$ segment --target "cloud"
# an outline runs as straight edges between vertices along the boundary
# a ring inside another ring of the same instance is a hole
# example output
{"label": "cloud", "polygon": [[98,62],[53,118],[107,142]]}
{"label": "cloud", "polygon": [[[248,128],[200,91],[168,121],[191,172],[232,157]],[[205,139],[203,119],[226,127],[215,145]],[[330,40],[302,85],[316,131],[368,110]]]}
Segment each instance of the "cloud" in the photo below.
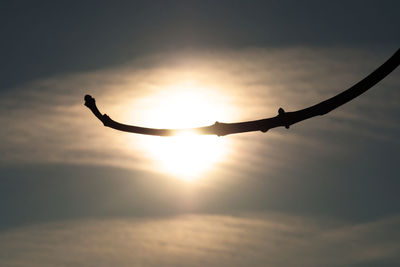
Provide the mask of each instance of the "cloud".
{"label": "cloud", "polygon": [[330,219],[292,216],[274,213],[257,213],[232,215],[216,214],[198,214],[153,218],[131,218],[83,220],[50,223],[15,229],[0,233],[0,262],[2,266],[99,266],[206,266],[348,266],[353,264],[382,263],[391,263],[392,267],[399,263],[399,216],[388,217],[377,221],[357,223],[337,221]]}
{"label": "cloud", "polygon": [[[0,144],[1,162],[45,162],[105,165],[152,171],[152,157],[141,144],[155,137],[134,136],[104,128],[83,105],[83,95],[89,93],[96,97],[100,108],[117,120],[152,127],[163,127],[149,119],[149,115],[155,107],[152,96],[173,94],[190,86],[222,106],[226,112],[212,116],[204,117],[200,124],[210,124],[217,120],[229,122],[275,116],[279,107],[294,110],[311,105],[336,94],[362,78],[387,58],[386,54],[372,55],[366,49],[361,51],[343,48],[321,48],[312,50],[307,48],[295,47],[285,49],[259,48],[218,51],[189,51],[173,54],[160,54],[136,60],[129,64],[116,68],[54,77],[29,83],[15,90],[2,93],[0,103],[0,123],[7,126],[0,129],[0,138],[4,141]],[[254,172],[265,172],[259,159],[268,158],[268,168],[280,170],[282,161],[288,157],[294,162],[299,159],[291,156],[300,151],[311,151],[315,155],[341,155],[346,149],[346,136],[356,137],[360,134],[366,138],[399,144],[396,136],[400,133],[396,117],[400,112],[396,101],[399,91],[392,89],[400,84],[398,76],[392,75],[375,89],[325,117],[314,119],[292,127],[289,132],[279,129],[263,134],[223,137],[230,142],[230,154],[216,166],[216,170],[230,173],[234,166],[234,173],[240,173],[247,168],[255,168]],[[337,135],[333,140],[329,135]],[[236,162],[248,162],[240,165]]]}
{"label": "cloud", "polygon": [[[183,184],[147,174],[158,170],[143,144],[156,138],[122,133],[103,127],[83,105],[83,96],[88,92],[95,97],[101,110],[116,120],[159,128],[160,122],[149,117],[155,108],[152,96],[163,96],[189,88],[194,88],[225,108],[218,116],[205,116],[199,124],[211,124],[216,120],[229,122],[275,116],[280,106],[289,111],[309,106],[336,94],[362,78],[389,56],[390,52],[374,54],[370,51],[339,48],[308,48],[294,47],[282,49],[260,48],[218,51],[193,51],[143,58],[117,68],[54,77],[25,84],[13,91],[2,92],[0,100],[0,152],[0,162],[4,165],[24,166],[21,175],[13,169],[3,175],[11,177],[3,185],[3,216],[10,218],[0,235],[0,265],[19,266],[108,266],[113,265],[180,266],[343,266],[382,263],[395,266],[399,264],[398,216],[382,217],[398,213],[398,178],[393,168],[398,146],[399,91],[395,90],[400,84],[398,70],[372,90],[327,116],[313,119],[287,129],[275,129],[265,134],[253,133],[223,137],[221,142],[227,142],[227,153],[201,181],[202,187],[187,188]],[[143,210],[153,215],[187,212],[217,212],[259,210],[306,213],[358,219],[360,223],[274,214],[232,215],[187,215],[152,218],[109,218],[125,215],[140,215]],[[111,166],[134,170],[122,176],[114,169],[106,171],[99,167],[76,173],[69,164]],[[12,180],[19,177],[24,182],[40,186],[16,193],[9,189],[21,188],[20,182]],[[25,163],[32,163],[41,170],[53,163],[56,170],[49,173],[27,169]],[[85,182],[87,187],[82,187],[81,177],[94,178]],[[8,214],[13,207],[22,207],[16,213]],[[25,226],[11,229],[16,221]],[[67,219],[71,220],[49,223],[42,222]],[[86,220],[88,216],[106,218]],[[99,173],[105,173],[100,182]],[[373,217],[376,221],[364,221]]]}

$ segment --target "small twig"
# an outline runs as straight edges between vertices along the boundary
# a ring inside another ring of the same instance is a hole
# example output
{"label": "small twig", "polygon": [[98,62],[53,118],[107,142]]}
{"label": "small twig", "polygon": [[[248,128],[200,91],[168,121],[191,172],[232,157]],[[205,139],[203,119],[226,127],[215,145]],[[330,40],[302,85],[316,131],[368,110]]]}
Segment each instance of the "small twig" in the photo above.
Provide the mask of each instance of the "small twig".
{"label": "small twig", "polygon": [[104,125],[111,128],[122,131],[140,134],[160,136],[170,136],[189,131],[205,135],[215,135],[222,136],[231,134],[255,131],[267,132],[269,129],[282,126],[288,128],[295,123],[320,115],[324,115],[357,97],[375,85],[393,71],[400,63],[400,48],[386,62],[362,80],[348,89],[335,96],[310,107],[296,111],[290,112],[286,112],[280,107],[277,116],[259,120],[234,123],[223,123],[217,122],[213,125],[202,127],[186,129],[161,129],[147,128],[123,124],[113,120],[106,114],[102,115],[96,106],[95,99],[89,95],[84,95],[85,104]]}

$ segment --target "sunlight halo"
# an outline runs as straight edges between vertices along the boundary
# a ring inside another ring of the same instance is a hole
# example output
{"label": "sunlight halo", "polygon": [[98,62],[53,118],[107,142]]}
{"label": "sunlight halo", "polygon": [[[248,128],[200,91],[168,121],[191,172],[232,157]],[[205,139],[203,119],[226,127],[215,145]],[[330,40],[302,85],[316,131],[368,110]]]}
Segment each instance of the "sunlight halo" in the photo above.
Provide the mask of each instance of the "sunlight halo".
{"label": "sunlight halo", "polygon": [[[140,108],[144,121],[149,124],[148,127],[161,128],[189,128],[210,125],[215,123],[216,118],[223,118],[227,117],[225,113],[229,111],[227,104],[221,94],[209,89],[200,87],[194,81],[185,81],[169,87],[157,93],[150,94],[146,97],[141,98],[137,104]],[[223,140],[216,136],[204,136],[198,135],[194,132],[186,132],[186,133],[171,137],[148,137],[143,139],[142,145],[144,150],[152,160],[152,167],[158,171],[164,172],[185,181],[193,181],[205,174],[209,170],[226,155],[227,151],[226,146],[227,140]]]}

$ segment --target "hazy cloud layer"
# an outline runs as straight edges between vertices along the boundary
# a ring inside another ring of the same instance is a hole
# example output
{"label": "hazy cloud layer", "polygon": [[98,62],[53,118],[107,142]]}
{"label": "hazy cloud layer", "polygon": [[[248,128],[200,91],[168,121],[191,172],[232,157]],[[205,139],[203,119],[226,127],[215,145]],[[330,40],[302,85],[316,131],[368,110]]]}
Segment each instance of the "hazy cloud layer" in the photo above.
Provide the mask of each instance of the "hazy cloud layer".
{"label": "hazy cloud layer", "polygon": [[[287,129],[275,129],[265,134],[253,133],[217,138],[217,142],[225,147],[225,156],[217,162],[196,183],[188,184],[176,179],[157,166],[150,151],[144,144],[171,142],[166,139],[121,133],[104,127],[83,105],[83,96],[88,92],[96,98],[99,108],[116,120],[151,127],[180,126],[171,121],[157,119],[168,105],[169,95],[197,92],[201,98],[208,99],[208,110],[217,104],[224,107],[185,122],[192,126],[212,124],[216,120],[228,122],[275,116],[280,106],[289,111],[305,107],[337,94],[362,78],[383,62],[392,52],[373,53],[369,51],[338,48],[310,49],[295,47],[283,49],[257,49],[214,51],[189,51],[140,59],[118,68],[50,78],[29,83],[13,91],[2,92],[0,100],[0,152],[2,183],[0,189],[0,266],[133,266],[339,266],[378,265],[397,266],[399,262],[399,216],[397,157],[398,151],[400,82],[398,70],[366,94],[326,116],[310,120]],[[195,107],[194,103],[173,103],[179,107],[176,116],[185,115],[185,109]],[[260,212],[266,210],[280,211],[276,214]],[[241,213],[255,211],[250,215]]]}
{"label": "hazy cloud layer", "polygon": [[[254,49],[223,51],[188,51],[177,54],[161,55],[140,59],[120,68],[51,78],[30,83],[14,91],[2,93],[0,103],[0,123],[5,126],[0,131],[0,138],[4,141],[0,144],[1,162],[54,162],[109,165],[133,169],[154,170],[150,156],[140,144],[152,138],[121,133],[103,127],[83,105],[83,96],[87,93],[94,94],[101,110],[117,120],[152,127],[167,127],[163,125],[155,125],[147,116],[155,107],[150,96],[177,92],[192,88],[227,109],[222,117],[206,115],[197,124],[212,124],[215,120],[229,122],[275,116],[279,107],[294,110],[316,103],[345,89],[362,78],[385,60],[390,54],[383,53],[376,55],[364,50],[338,49],[311,49],[299,48],[281,49]],[[371,140],[380,140],[398,145],[399,126],[398,87],[400,83],[397,70],[389,78],[368,93],[325,117],[317,118],[292,127],[289,131],[278,129],[265,134],[258,133],[224,137],[218,142],[226,142],[230,154],[215,168],[219,170],[237,173],[245,170],[264,173],[279,168],[282,161],[290,161],[295,167],[298,161],[303,161],[307,158],[290,157],[298,151],[311,151],[315,158],[321,155],[343,156],[351,138]]]}
{"label": "hazy cloud layer", "polygon": [[359,224],[332,220],[290,216],[279,214],[260,213],[247,215],[185,215],[173,217],[149,218],[136,219],[132,218],[75,221],[41,224],[0,233],[0,265],[5,266],[101,266],[270,266],[350,266],[378,262],[388,264],[384,266],[395,266],[400,263],[399,227],[400,220],[398,216]]}

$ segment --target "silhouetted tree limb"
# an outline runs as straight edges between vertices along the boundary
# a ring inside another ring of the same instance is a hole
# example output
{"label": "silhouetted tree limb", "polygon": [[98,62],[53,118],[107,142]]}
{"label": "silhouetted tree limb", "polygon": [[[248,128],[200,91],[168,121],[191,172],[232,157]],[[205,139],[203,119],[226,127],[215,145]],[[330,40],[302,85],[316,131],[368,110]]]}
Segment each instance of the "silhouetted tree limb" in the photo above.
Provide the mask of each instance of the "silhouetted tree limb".
{"label": "silhouetted tree limb", "polygon": [[189,131],[198,133],[199,134],[224,136],[224,135],[247,132],[256,131],[267,132],[269,129],[282,126],[289,128],[289,126],[301,121],[320,115],[324,115],[357,97],[372,87],[383,79],[399,65],[400,61],[400,48],[386,62],[362,80],[348,89],[335,96],[310,107],[296,111],[290,112],[286,112],[280,107],[277,116],[259,120],[234,123],[223,123],[217,122],[213,125],[202,127],[186,129],[161,129],[147,128],[122,124],[113,120],[106,114],[102,115],[95,104],[95,99],[89,95],[84,95],[85,104],[104,125],[111,128],[122,131],[140,134],[160,136],[170,136]]}

